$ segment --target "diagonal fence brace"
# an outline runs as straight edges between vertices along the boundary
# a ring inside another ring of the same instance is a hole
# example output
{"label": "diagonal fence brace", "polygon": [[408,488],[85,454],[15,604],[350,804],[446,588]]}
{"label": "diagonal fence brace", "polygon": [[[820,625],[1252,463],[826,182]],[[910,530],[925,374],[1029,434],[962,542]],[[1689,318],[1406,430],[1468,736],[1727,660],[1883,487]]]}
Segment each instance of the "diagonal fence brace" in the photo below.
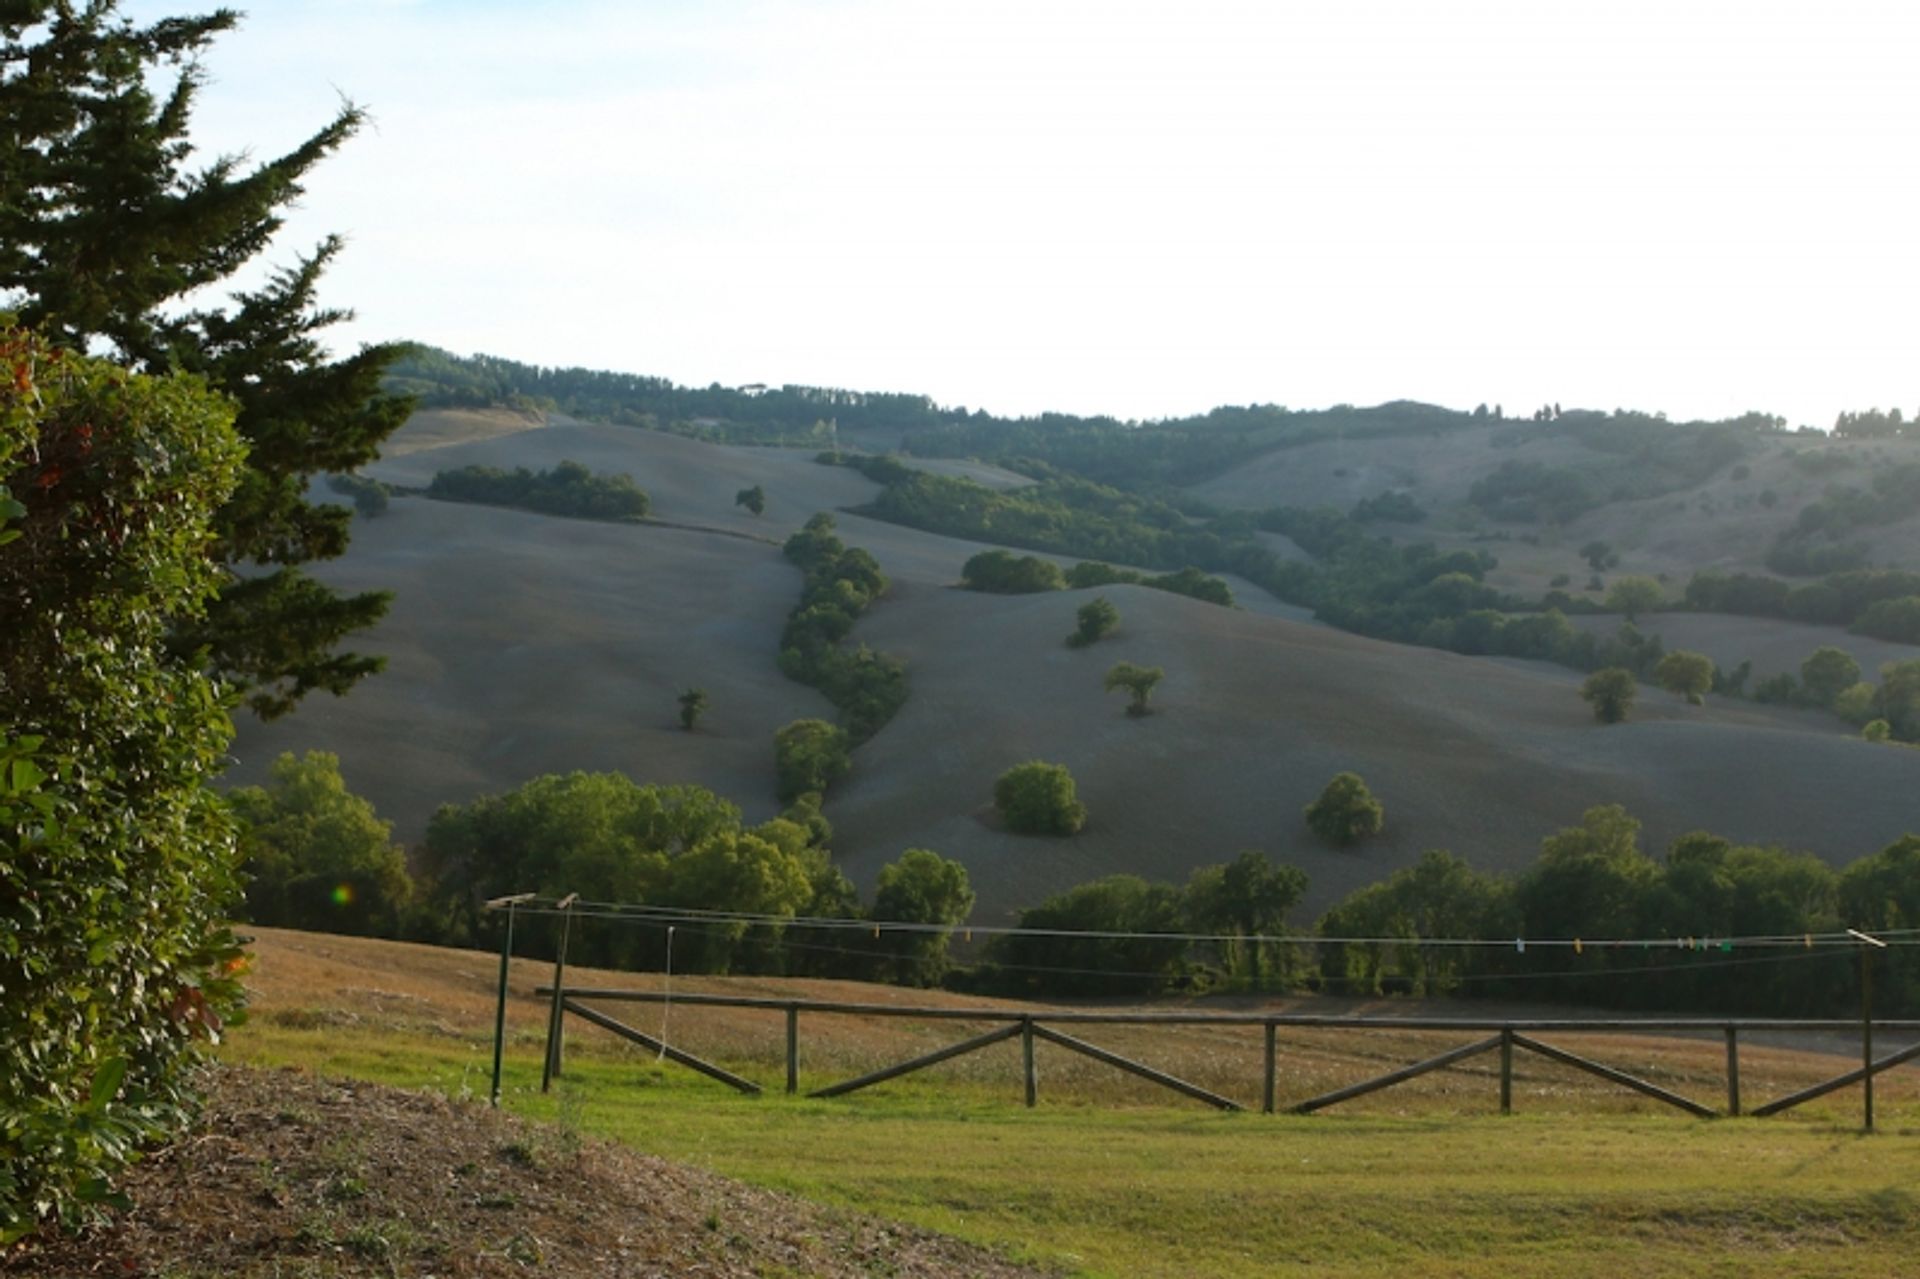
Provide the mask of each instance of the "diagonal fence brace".
{"label": "diagonal fence brace", "polygon": [[1499,1048],[1505,1039],[1504,1034],[1495,1034],[1485,1039],[1453,1049],[1397,1071],[1320,1095],[1295,1104],[1290,1109],[1293,1113],[1304,1114],[1405,1082],[1426,1073]]}
{"label": "diagonal fence brace", "polygon": [[[1826,1081],[1751,1109],[1748,1113],[1756,1118],[1772,1115],[1862,1081],[1867,1077],[1866,1069],[1861,1067]],[[1920,1042],[1909,1047],[1874,1061],[1872,1069],[1875,1074],[1920,1057]]]}
{"label": "diagonal fence brace", "polygon": [[605,1014],[579,1004],[570,999],[562,999],[562,1009],[678,1063],[745,1093],[758,1094],[762,1092],[760,1085],[674,1047],[665,1044],[660,1040],[625,1024]]}
{"label": "diagonal fence brace", "polygon": [[1021,1024],[1015,1023],[948,1046],[931,1053],[816,1090],[808,1095],[815,1098],[824,1098],[842,1095],[910,1073],[1020,1035],[1024,1029]]}
{"label": "diagonal fence brace", "polygon": [[1172,1075],[1061,1032],[1049,1029],[1036,1023],[1033,1027],[1033,1036],[1161,1085],[1174,1091],[1224,1110],[1242,1110],[1242,1106],[1232,1100]]}
{"label": "diagonal fence brace", "polygon": [[1547,1058],[1599,1077],[1673,1106],[1701,1118],[1717,1118],[1718,1112],[1689,1098],[1617,1069],[1515,1032],[1511,1039],[1515,1045]]}

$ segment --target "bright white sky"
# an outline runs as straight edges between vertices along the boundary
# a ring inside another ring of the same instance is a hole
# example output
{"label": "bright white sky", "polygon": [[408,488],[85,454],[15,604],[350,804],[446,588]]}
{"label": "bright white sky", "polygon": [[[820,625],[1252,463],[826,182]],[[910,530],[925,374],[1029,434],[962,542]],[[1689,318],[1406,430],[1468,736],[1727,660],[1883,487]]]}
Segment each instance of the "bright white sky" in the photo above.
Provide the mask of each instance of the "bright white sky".
{"label": "bright white sky", "polygon": [[[1252,401],[1306,407],[1412,398],[1450,405],[1636,407],[1682,419],[1761,409],[1825,428],[1840,409],[1919,404],[1920,7],[1907,0],[1591,0],[1265,0],[1243,3],[1028,0],[684,0],[256,0],[243,29],[211,50],[196,134],[206,149],[278,154],[326,120],[343,94],[371,108],[376,124],[317,174],[276,255],[283,261],[331,229],[350,237],[325,299],[358,310],[348,340],[413,337],[457,351],[649,373],[691,384],[765,382],[924,392],[949,405],[1157,417]],[[198,11],[188,0],[133,0],[135,16]]]}

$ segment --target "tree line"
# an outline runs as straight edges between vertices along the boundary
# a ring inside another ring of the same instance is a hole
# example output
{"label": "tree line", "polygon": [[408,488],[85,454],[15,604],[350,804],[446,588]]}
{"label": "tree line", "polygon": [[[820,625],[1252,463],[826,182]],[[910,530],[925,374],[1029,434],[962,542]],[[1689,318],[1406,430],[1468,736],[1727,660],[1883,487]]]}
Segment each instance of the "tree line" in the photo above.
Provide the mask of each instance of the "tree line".
{"label": "tree line", "polygon": [[[1912,928],[1920,915],[1920,836],[1909,835],[1841,869],[1778,846],[1744,845],[1701,830],[1681,836],[1658,858],[1645,850],[1640,823],[1618,805],[1598,806],[1543,840],[1536,860],[1515,875],[1488,874],[1448,851],[1435,851],[1336,902],[1312,922],[1294,917],[1309,885],[1304,872],[1256,850],[1194,870],[1182,885],[1117,874],[1081,884],[1018,912],[1015,930],[954,955],[975,899],[964,868],[931,850],[910,850],[880,874],[873,899],[864,903],[830,856],[832,830],[810,792],[775,819],[749,827],[734,806],[698,786],[643,786],[617,774],[558,774],[436,813],[409,862],[367,805],[341,786],[334,757],[316,753],[278,761],[271,786],[234,793],[251,879],[247,905],[253,921],[479,946],[498,942],[482,901],[520,891],[756,918],[675,922],[673,970],[854,978],[1036,997],[1153,995],[1221,990],[1470,997],[1580,1003],[1647,1011],[1828,1017],[1857,1001],[1857,956],[1813,943],[1850,926],[1871,932]],[[577,962],[645,971],[666,966],[665,923],[638,919],[580,928],[571,953]],[[1342,774],[1308,807],[1308,822],[1331,843],[1378,826],[1379,803],[1352,774]],[[1009,770],[995,796],[1004,807],[1081,813],[1063,769],[1035,763]],[[1920,952],[1898,945],[1881,958],[1874,1005],[1882,1016],[1920,1015]],[[529,954],[552,944],[537,928],[523,936]],[[1732,947],[1732,938],[1777,938],[1769,948]],[[924,931],[888,930],[887,923],[934,926]]]}
{"label": "tree line", "polygon": [[428,497],[440,500],[504,506],[564,517],[619,522],[644,521],[650,510],[650,498],[628,474],[601,475],[574,461],[564,460],[549,470],[534,471],[522,466],[511,470],[477,465],[438,471],[425,492]]}

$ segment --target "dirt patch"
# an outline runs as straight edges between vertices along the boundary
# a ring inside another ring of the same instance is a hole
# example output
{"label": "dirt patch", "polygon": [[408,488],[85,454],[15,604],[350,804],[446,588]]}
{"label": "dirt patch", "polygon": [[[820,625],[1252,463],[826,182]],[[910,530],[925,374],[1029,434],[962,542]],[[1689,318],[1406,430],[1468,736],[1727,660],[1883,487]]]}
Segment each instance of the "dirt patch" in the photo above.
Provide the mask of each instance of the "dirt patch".
{"label": "dirt patch", "polygon": [[827,1208],[582,1137],[566,1127],[534,1124],[474,1104],[367,1084],[331,1082],[302,1072],[222,1068],[211,1076],[210,1107],[189,1137],[137,1164],[124,1185],[135,1206],[106,1229],[0,1258],[0,1272],[25,1275],[206,1276],[480,1276],[1033,1275],[985,1250],[933,1233]]}

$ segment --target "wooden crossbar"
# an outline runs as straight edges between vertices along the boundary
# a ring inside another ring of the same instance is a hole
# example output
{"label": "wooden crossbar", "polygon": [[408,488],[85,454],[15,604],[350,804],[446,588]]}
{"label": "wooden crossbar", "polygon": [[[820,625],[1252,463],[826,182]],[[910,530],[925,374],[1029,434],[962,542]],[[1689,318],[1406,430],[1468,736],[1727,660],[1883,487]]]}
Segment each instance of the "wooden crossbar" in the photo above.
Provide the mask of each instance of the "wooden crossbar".
{"label": "wooden crossbar", "polygon": [[1501,1047],[1506,1038],[1504,1032],[1448,1051],[1397,1071],[1323,1094],[1295,1104],[1289,1109],[1298,1114],[1310,1113],[1328,1106],[1400,1084],[1426,1073]]}
{"label": "wooden crossbar", "polygon": [[1514,1044],[1537,1054],[1621,1085],[1702,1118],[1716,1118],[1717,1112],[1691,1099],[1617,1069],[1515,1032],[1511,1039]]}
{"label": "wooden crossbar", "polygon": [[563,1009],[667,1058],[745,1093],[758,1094],[762,1091],[760,1085],[674,1047],[602,1013],[567,999],[562,1004]]}
{"label": "wooden crossbar", "polygon": [[1172,1075],[1061,1032],[1049,1029],[1036,1023],[1032,1033],[1036,1037],[1161,1085],[1174,1091],[1224,1110],[1242,1110],[1242,1106],[1232,1100]]}
{"label": "wooden crossbar", "polygon": [[[1772,1115],[1867,1079],[1868,1072],[1864,1066],[1841,1075],[1752,1109],[1748,1112],[1756,1118]],[[1872,1073],[1877,1074],[1889,1068],[1920,1057],[1920,1042],[1912,1046],[1876,1060],[1872,1066]]]}
{"label": "wooden crossbar", "polygon": [[817,1098],[839,1096],[916,1071],[1020,1035],[1024,1027],[1017,1023],[993,1030],[928,1054],[816,1090],[808,1095]]}

